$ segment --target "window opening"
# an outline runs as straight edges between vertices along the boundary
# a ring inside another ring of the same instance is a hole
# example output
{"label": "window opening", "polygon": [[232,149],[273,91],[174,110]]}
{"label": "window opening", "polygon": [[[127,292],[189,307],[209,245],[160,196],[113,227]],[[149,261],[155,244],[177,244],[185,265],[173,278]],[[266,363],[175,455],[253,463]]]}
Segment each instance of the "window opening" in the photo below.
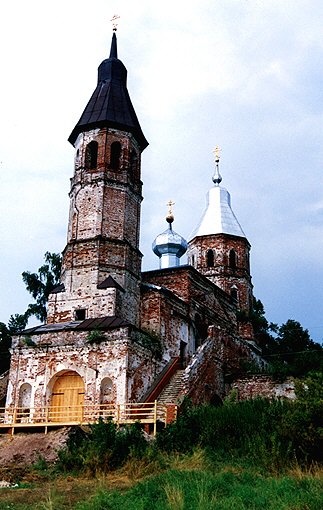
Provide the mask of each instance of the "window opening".
{"label": "window opening", "polygon": [[229,264],[230,268],[235,269],[236,267],[237,262],[237,258],[235,250],[231,249],[229,253]]}
{"label": "window opening", "polygon": [[120,142],[114,142],[111,144],[110,155],[110,167],[115,170],[118,170],[120,166],[121,146]]}
{"label": "window opening", "polygon": [[207,267],[214,267],[214,253],[212,249],[209,249],[207,252],[206,259],[207,263]]}
{"label": "window opening", "polygon": [[130,156],[130,163],[129,176],[131,180],[134,180],[136,176],[137,164],[137,154],[135,150],[132,150]]}
{"label": "window opening", "polygon": [[76,310],[75,311],[75,320],[77,321],[81,321],[86,319],[86,309],[78,309]]}
{"label": "window opening", "polygon": [[112,380],[108,377],[107,377],[102,380],[101,384],[100,397],[100,403],[103,404],[111,403],[113,400],[113,384]]}
{"label": "window opening", "polygon": [[238,300],[238,292],[236,287],[232,287],[230,292],[231,298],[234,302],[237,302]]}
{"label": "window opening", "polygon": [[97,167],[98,146],[98,142],[92,140],[86,147],[85,158],[85,165],[87,169],[93,169]]}

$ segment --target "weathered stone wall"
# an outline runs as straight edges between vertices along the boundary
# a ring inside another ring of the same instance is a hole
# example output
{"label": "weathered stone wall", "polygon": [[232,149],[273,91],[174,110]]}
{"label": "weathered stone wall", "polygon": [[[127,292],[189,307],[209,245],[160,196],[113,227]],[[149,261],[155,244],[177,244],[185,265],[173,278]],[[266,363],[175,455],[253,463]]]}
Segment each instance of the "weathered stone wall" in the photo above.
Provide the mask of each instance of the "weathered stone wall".
{"label": "weathered stone wall", "polygon": [[[85,309],[87,318],[100,317],[110,315],[118,315],[134,324],[139,325],[139,284],[142,256],[139,249],[140,208],[142,199],[141,192],[142,184],[140,180],[140,149],[135,139],[130,133],[113,129],[104,128],[90,130],[79,135],[76,144],[75,171],[71,183],[69,224],[68,228],[67,245],[63,253],[61,281],[66,291],[50,297],[48,311],[48,323],[57,323],[75,319],[75,310]],[[123,287],[125,292],[116,296],[113,292],[96,288],[110,275]],[[87,161],[87,147],[89,143],[98,143],[97,164],[89,168]],[[111,163],[111,147],[114,142],[120,143],[120,156],[116,166]]]}
{"label": "weathered stone wall", "polygon": [[196,404],[207,402],[212,402],[217,403],[227,395],[231,388],[226,381],[233,374],[241,372],[244,361],[253,361],[261,366],[262,360],[257,353],[253,351],[251,344],[236,336],[229,334],[215,326],[211,326],[208,330],[208,338],[198,349],[185,370],[184,379],[184,394],[189,395]]}
{"label": "weathered stone wall", "polygon": [[185,302],[167,290],[163,288],[152,285],[142,285],[141,308],[141,327],[143,330],[153,334],[161,341],[163,349],[163,358],[166,364],[172,357],[179,356],[181,342],[186,345],[186,354],[191,355],[194,351],[195,340],[192,336],[192,330],[190,322],[189,308]]}
{"label": "weathered stone wall", "polygon": [[[189,244],[187,253],[189,263],[193,266],[201,273],[230,295],[234,289],[237,294],[237,307],[249,313],[252,305],[252,287],[250,272],[250,246],[246,238],[222,234],[195,237]],[[253,331],[250,323],[239,324],[240,330],[240,335],[246,338],[253,339]],[[207,252],[212,249],[214,256],[214,265],[209,267],[207,261]],[[230,266],[230,250],[234,250],[236,254],[236,267]]]}
{"label": "weathered stone wall", "polygon": [[49,405],[51,391],[57,376],[65,371],[76,371],[82,378],[85,385],[85,404],[99,403],[100,397],[100,386],[103,379],[109,377],[112,381],[115,400],[119,402],[124,402],[128,400],[126,377],[128,366],[128,347],[130,339],[127,327],[104,332],[106,340],[96,343],[89,343],[89,332],[83,331],[61,331],[30,335],[27,343],[35,342],[33,346],[26,346],[24,337],[16,337],[12,352],[12,360],[11,364],[7,397],[7,405],[17,405],[19,397],[19,390],[22,384],[27,383],[32,386],[31,406]]}
{"label": "weathered stone wall", "polygon": [[0,375],[0,407],[4,406],[5,404],[7,389],[9,377],[9,371],[6,372]]}
{"label": "weathered stone wall", "polygon": [[189,396],[195,405],[217,401],[215,399],[223,399],[225,390],[224,379],[224,374],[222,369],[221,352],[222,348],[220,340],[210,336],[198,349],[188,366],[186,367],[183,380],[184,381],[183,394]]}
{"label": "weathered stone wall", "polygon": [[90,340],[92,332],[65,330],[34,334],[14,338],[7,396],[7,406],[17,406],[19,402],[20,388],[29,383],[32,389],[31,393],[30,406],[35,407],[49,405],[52,389],[58,376],[67,371],[74,371],[82,377],[85,387],[84,405],[100,404],[101,389],[102,383],[108,377],[112,382],[112,396],[111,401],[120,403],[132,401],[138,401],[151,385],[154,379],[161,371],[165,363],[164,358],[156,359],[149,348],[143,345],[140,331],[130,328],[117,328],[109,331],[102,331],[104,338],[94,342]]}
{"label": "weathered stone wall", "polygon": [[295,399],[295,388],[293,379],[289,378],[283,382],[278,382],[274,380],[269,376],[263,375],[252,375],[254,376],[244,377],[235,381],[231,386],[232,389],[237,391],[238,399],[241,400],[251,399],[260,396],[268,398],[283,398]]}
{"label": "weathered stone wall", "polygon": [[169,290],[189,305],[190,317],[193,318],[194,314],[199,313],[206,326],[204,339],[207,337],[207,325],[216,324],[229,330],[235,333],[237,332],[236,308],[231,302],[228,295],[193,268],[190,266],[182,266],[178,267],[146,272],[142,273],[142,281],[146,283],[162,287]]}
{"label": "weathered stone wall", "polygon": [[[127,377],[128,381],[128,395],[129,401],[136,402],[141,401],[142,397],[151,386],[155,379],[162,370],[165,364],[164,358],[158,359],[155,358],[150,350],[141,346],[135,338],[129,347],[128,355],[129,365]],[[140,343],[140,331],[135,334]]]}
{"label": "weathered stone wall", "polygon": [[120,315],[120,311],[117,305],[117,294],[121,294],[119,290],[115,288],[101,289],[97,289],[97,286],[81,285],[77,293],[68,293],[64,292],[52,294],[48,304],[48,314],[47,323],[50,324],[76,320],[76,310],[81,309],[86,309],[86,318],[93,317],[100,317]]}

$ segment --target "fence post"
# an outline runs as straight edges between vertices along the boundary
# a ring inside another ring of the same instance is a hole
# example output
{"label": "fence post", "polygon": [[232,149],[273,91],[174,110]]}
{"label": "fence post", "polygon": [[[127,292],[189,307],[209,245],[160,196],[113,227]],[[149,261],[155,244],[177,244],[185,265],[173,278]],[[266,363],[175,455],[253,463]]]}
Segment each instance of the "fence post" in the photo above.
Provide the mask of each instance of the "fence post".
{"label": "fence post", "polygon": [[119,429],[120,414],[120,404],[117,404],[117,425]]}
{"label": "fence post", "polygon": [[153,435],[156,436],[157,428],[157,400],[155,400],[154,405],[154,424]]}

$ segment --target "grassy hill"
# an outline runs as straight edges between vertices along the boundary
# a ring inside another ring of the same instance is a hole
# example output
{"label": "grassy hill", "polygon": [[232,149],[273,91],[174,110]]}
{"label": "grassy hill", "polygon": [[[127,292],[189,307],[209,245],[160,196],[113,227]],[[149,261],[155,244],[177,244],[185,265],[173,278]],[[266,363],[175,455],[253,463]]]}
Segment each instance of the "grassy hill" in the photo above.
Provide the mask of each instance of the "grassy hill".
{"label": "grassy hill", "polygon": [[221,407],[204,406],[194,407],[187,402],[176,422],[158,433],[155,441],[147,441],[139,424],[118,429],[112,422],[101,422],[88,430],[74,429],[70,435],[66,447],[60,451],[58,461],[49,467],[44,458],[40,458],[35,465],[16,470],[16,488],[0,490],[0,510],[44,509],[99,510],[111,509],[136,510],[167,509],[264,510],[321,510],[323,506],[323,415],[322,374],[316,372],[297,385],[298,401],[272,401],[261,399],[239,402],[231,398]]}

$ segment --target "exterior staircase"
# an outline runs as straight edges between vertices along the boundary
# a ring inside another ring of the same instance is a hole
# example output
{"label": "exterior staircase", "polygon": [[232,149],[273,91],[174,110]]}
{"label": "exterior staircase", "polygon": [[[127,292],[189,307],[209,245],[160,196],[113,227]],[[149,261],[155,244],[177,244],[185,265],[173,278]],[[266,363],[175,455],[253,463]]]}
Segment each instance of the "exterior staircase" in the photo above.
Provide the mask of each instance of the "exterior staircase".
{"label": "exterior staircase", "polygon": [[176,404],[177,399],[181,392],[183,384],[182,379],[183,379],[184,369],[178,369],[173,375],[169,381],[163,389],[157,398],[157,402],[161,404]]}

